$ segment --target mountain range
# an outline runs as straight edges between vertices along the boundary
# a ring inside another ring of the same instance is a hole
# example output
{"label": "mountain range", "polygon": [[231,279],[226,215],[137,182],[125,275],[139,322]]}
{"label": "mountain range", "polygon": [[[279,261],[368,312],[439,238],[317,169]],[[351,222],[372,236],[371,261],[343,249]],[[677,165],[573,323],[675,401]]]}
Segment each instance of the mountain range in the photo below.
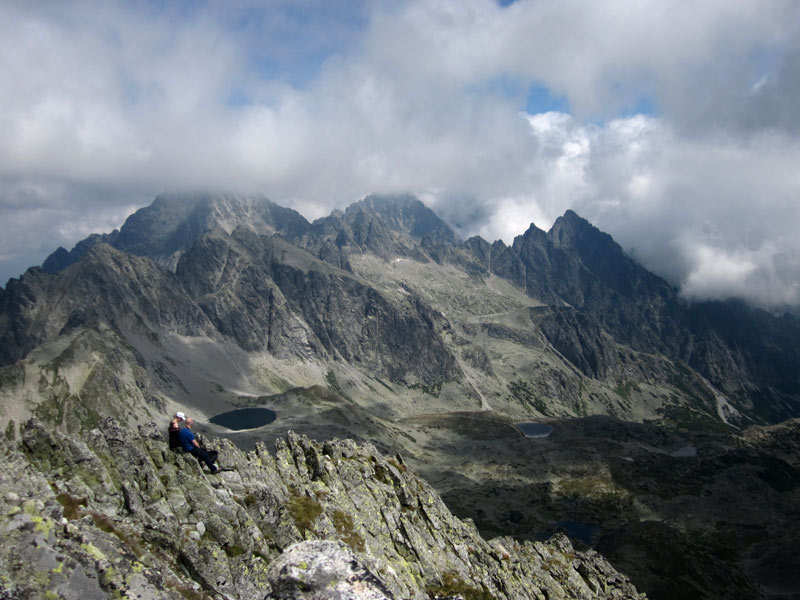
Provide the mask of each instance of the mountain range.
{"label": "mountain range", "polygon": [[[68,435],[84,435],[112,417],[131,429],[181,410],[198,417],[200,432],[226,437],[245,450],[281,439],[288,428],[318,439],[349,438],[374,444],[378,452],[400,453],[436,487],[459,516],[472,518],[483,532],[534,540],[573,511],[573,520],[595,528],[577,544],[602,545],[624,565],[651,540],[632,526],[645,521],[674,549],[688,548],[714,566],[713,576],[701,571],[676,595],[659,596],[659,564],[630,576],[653,597],[733,597],[720,581],[737,581],[738,589],[765,589],[765,564],[783,573],[766,549],[745,539],[746,522],[733,519],[735,556],[709,558],[695,537],[709,522],[672,521],[682,509],[679,502],[657,502],[645,488],[676,460],[714,462],[733,482],[739,469],[763,469],[781,482],[768,527],[797,524],[791,501],[800,482],[794,455],[749,432],[800,416],[800,319],[791,313],[779,315],[735,301],[687,302],[672,285],[639,265],[610,237],[570,210],[546,232],[532,225],[509,245],[475,237],[461,241],[444,221],[413,196],[372,196],[314,222],[263,197],[216,194],[164,195],[129,217],[118,231],[90,236],[69,250],[61,248],[0,291],[0,422],[13,439],[32,416]],[[269,407],[278,415],[274,422],[229,429],[211,423],[216,415],[249,407]],[[550,441],[523,440],[513,424],[530,420],[560,428]],[[615,499],[574,487],[594,469],[611,479],[589,479]],[[698,514],[716,514],[718,498],[697,493]],[[548,474],[524,463],[511,468],[515,455],[554,465]],[[661,499],[684,496],[678,481],[662,489]],[[618,465],[635,464],[636,481],[626,479]],[[485,495],[497,497],[486,511]]]}
{"label": "mountain range", "polygon": [[[240,397],[272,395],[297,387],[326,384],[329,373],[347,383],[342,389],[357,402],[375,405],[372,389],[389,411],[406,414],[415,389],[436,389],[443,407],[458,409],[490,407],[521,417],[607,414],[634,421],[707,422],[736,426],[777,422],[800,414],[800,320],[790,314],[780,316],[733,301],[686,304],[675,289],[628,257],[612,239],[569,210],[547,233],[532,225],[509,246],[475,237],[461,242],[445,223],[413,196],[371,197],[311,223],[296,212],[262,198],[199,195],[161,197],[131,216],[119,231],[88,237],[68,252],[61,248],[18,280],[10,280],[0,296],[0,365],[36,371],[63,354],[62,348],[107,343],[128,354],[129,370],[142,372],[126,382],[136,405],[176,405],[206,414],[234,405]],[[79,393],[85,405],[92,395],[70,386],[69,394]],[[210,363],[207,368],[193,369],[188,362]]]}

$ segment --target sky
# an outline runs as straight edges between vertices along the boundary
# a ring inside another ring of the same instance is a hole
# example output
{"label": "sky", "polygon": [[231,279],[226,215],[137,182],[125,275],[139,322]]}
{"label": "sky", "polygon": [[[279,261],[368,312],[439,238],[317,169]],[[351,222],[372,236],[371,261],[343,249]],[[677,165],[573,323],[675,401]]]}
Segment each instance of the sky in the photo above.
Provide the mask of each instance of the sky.
{"label": "sky", "polygon": [[472,235],[510,243],[533,223],[545,231],[569,208],[608,233],[636,260],[676,285],[689,301],[738,297],[773,310],[800,305],[800,2],[792,0],[428,0],[358,0],[92,1],[0,0],[0,285],[42,261],[58,246],[69,248],[89,234],[119,228],[127,216],[163,192],[198,190],[261,193],[313,220],[373,193],[413,192],[466,238]]}

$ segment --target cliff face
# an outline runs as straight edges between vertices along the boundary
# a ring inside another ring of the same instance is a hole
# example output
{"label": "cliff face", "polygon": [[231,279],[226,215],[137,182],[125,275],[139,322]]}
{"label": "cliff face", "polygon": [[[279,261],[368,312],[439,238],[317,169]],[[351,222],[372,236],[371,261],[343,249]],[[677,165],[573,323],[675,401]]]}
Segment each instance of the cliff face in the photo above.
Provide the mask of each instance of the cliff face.
{"label": "cliff face", "polygon": [[178,262],[176,275],[186,292],[201,308],[216,330],[246,351],[265,351],[282,358],[294,357],[332,359],[358,365],[373,374],[397,381],[420,381],[429,384],[458,377],[455,361],[441,339],[442,317],[414,296],[393,301],[349,272],[331,266],[279,238],[259,236],[241,227],[230,236],[204,236]]}
{"label": "cliff face", "polygon": [[401,457],[385,458],[369,446],[336,440],[320,443],[292,434],[278,442],[274,456],[260,445],[246,455],[224,439],[213,441],[227,470],[214,476],[203,470],[192,456],[167,450],[164,433],[152,422],[131,432],[110,417],[82,436],[65,436],[32,419],[21,429],[21,442],[3,441],[5,468],[0,473],[0,527],[5,541],[0,549],[0,595],[4,598],[103,598],[110,597],[263,599],[268,598],[410,598],[451,597],[508,599],[545,598],[641,598],[628,581],[595,552],[576,552],[565,537],[558,536],[545,543],[482,539],[472,523],[455,518],[430,486],[408,468]]}

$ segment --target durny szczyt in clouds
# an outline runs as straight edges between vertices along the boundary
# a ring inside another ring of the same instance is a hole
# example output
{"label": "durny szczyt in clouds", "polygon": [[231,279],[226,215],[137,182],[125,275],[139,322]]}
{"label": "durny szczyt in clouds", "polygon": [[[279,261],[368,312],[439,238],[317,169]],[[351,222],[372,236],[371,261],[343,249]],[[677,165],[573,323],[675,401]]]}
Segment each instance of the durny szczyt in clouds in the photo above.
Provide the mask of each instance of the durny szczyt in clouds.
{"label": "durny szczyt in clouds", "polygon": [[731,2],[526,0],[499,3],[490,0],[337,2],[324,1],[30,2],[9,0],[0,4],[0,282],[41,261],[60,244],[68,248],[88,234],[119,228],[126,216],[164,191],[211,190],[264,194],[313,220],[373,192],[414,192],[460,232],[510,242],[532,222],[545,229],[569,207],[611,235],[637,260],[678,286],[689,299],[740,297],[769,308],[800,304],[800,102],[800,4],[791,0],[736,0]]}

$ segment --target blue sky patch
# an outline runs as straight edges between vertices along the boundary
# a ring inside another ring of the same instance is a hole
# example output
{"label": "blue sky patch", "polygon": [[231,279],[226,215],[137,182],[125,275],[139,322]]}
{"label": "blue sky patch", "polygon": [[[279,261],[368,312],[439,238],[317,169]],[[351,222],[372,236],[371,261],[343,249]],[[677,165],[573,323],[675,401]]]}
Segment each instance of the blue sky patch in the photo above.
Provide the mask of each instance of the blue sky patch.
{"label": "blue sky patch", "polygon": [[529,87],[525,101],[525,111],[531,114],[536,114],[554,111],[566,113],[570,113],[570,106],[566,97],[555,95],[546,86],[539,84],[534,84]]}

